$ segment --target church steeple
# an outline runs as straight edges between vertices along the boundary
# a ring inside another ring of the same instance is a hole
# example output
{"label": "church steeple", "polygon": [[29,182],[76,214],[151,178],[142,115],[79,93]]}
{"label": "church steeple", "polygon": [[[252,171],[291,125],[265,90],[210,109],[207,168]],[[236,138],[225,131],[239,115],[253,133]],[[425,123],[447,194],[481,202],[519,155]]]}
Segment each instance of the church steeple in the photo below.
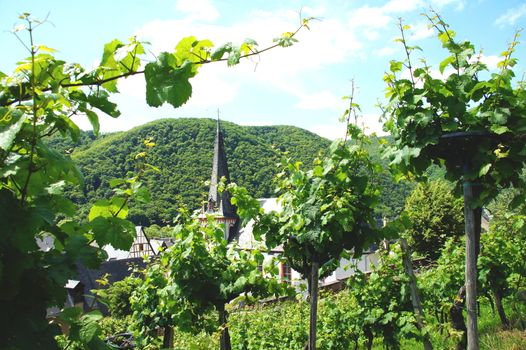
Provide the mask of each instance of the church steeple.
{"label": "church steeple", "polygon": [[208,200],[208,207],[206,212],[210,214],[217,214],[218,218],[217,219],[225,222],[225,236],[230,242],[236,234],[239,218],[235,207],[231,203],[231,196],[227,191],[219,192],[218,187],[223,176],[226,180],[225,184],[230,183],[230,178],[222,131],[219,118],[219,112],[218,112],[216,132],[214,147],[212,170]]}

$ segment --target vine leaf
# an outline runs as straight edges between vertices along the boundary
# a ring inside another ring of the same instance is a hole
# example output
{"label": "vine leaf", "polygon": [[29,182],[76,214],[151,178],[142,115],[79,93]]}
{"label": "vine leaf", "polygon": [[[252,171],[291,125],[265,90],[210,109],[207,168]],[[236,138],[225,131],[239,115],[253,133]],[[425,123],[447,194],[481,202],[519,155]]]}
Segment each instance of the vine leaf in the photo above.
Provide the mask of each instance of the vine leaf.
{"label": "vine leaf", "polygon": [[159,107],[165,102],[169,103],[176,108],[181,106],[188,101],[192,93],[192,87],[189,81],[195,74],[192,68],[193,64],[186,60],[179,68],[175,64],[175,59],[174,55],[165,52],[161,54],[156,62],[148,63],[145,68],[146,92],[146,100],[148,104],[153,107]]}
{"label": "vine leaf", "polygon": [[[20,110],[13,110],[11,118],[15,119],[15,122],[4,127],[0,125],[0,148],[6,151],[9,149],[19,131],[22,129],[24,122],[27,118],[27,115],[23,114]],[[3,118],[5,119],[7,112],[2,111]]]}
{"label": "vine leaf", "polygon": [[108,244],[117,249],[125,250],[129,250],[134,240],[136,234],[134,225],[129,221],[116,217],[101,217],[99,216],[93,220],[90,224],[95,240],[100,247],[104,246]]}

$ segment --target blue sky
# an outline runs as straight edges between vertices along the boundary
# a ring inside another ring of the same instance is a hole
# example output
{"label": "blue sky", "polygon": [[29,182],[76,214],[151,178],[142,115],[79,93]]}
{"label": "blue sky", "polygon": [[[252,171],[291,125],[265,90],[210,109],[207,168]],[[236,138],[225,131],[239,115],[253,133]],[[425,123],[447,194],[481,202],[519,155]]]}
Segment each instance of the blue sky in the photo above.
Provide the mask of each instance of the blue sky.
{"label": "blue sky", "polygon": [[[125,130],[161,117],[215,117],[218,108],[222,119],[245,125],[265,125],[284,124],[302,127],[329,138],[341,137],[344,129],[338,120],[346,106],[341,97],[350,93],[352,78],[358,87],[356,98],[362,109],[362,123],[371,131],[379,131],[377,101],[384,97],[383,73],[388,69],[388,60],[404,58],[402,48],[392,40],[398,36],[397,20],[400,16],[411,27],[410,42],[423,48],[423,57],[436,68],[445,54],[421,13],[432,7],[438,11],[457,33],[458,38],[472,41],[489,67],[495,67],[500,54],[512,38],[515,30],[526,25],[526,1],[506,0],[390,0],[262,1],[164,0],[62,1],[56,0],[36,1],[30,0],[12,1],[0,0],[0,40],[3,48],[0,57],[0,70],[8,74],[14,68],[15,62],[27,54],[10,31],[17,22],[18,13],[29,12],[42,19],[49,13],[49,23],[38,28],[37,42],[58,49],[57,57],[91,67],[100,59],[103,45],[115,38],[125,40],[134,35],[151,43],[150,50],[154,53],[173,49],[178,40],[189,35],[210,39],[217,45],[230,41],[235,43],[251,37],[263,48],[283,32],[295,29],[299,23],[299,10],[305,16],[313,16],[320,19],[312,22],[311,30],[302,32],[297,39],[301,41],[291,48],[273,50],[258,58],[232,68],[219,64],[204,66],[193,82],[193,98],[179,110],[168,106],[153,109],[145,104],[143,77],[124,80],[118,85],[121,93],[113,98],[119,105],[123,114],[119,119],[103,118],[100,125],[103,131]],[[522,43],[514,56],[520,59],[516,71],[518,77],[526,71],[526,47]],[[90,124],[79,118],[78,123],[85,128]]]}

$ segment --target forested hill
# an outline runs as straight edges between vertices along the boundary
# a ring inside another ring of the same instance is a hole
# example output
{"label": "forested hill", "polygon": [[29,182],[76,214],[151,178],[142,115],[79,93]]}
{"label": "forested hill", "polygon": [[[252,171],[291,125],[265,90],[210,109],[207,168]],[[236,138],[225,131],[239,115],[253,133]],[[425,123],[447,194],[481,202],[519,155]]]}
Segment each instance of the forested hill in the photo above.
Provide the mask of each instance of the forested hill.
{"label": "forested hill", "polygon": [[[85,189],[72,189],[69,194],[81,207],[84,214],[88,211],[87,203],[110,196],[111,192],[108,185],[110,179],[124,176],[134,169],[134,157],[137,153],[145,150],[143,143],[144,138],[151,138],[157,145],[151,149],[148,159],[149,163],[161,169],[161,173],[149,173],[145,180],[152,195],[152,201],[148,204],[135,203],[130,211],[132,222],[144,225],[170,223],[177,213],[177,208],[183,204],[187,205],[190,209],[197,209],[208,190],[204,183],[210,179],[216,127],[215,119],[165,119],[157,120],[125,132],[105,134],[96,138],[90,133],[83,133],[78,143],[67,142],[57,139],[50,140],[51,145],[72,155],[85,177]],[[248,188],[255,197],[268,197],[273,196],[272,178],[276,172],[275,164],[279,161],[279,155],[273,147],[282,151],[288,151],[290,156],[310,166],[319,152],[327,148],[330,141],[308,131],[293,126],[241,126],[222,120],[221,125],[223,132],[229,167],[232,181]]]}

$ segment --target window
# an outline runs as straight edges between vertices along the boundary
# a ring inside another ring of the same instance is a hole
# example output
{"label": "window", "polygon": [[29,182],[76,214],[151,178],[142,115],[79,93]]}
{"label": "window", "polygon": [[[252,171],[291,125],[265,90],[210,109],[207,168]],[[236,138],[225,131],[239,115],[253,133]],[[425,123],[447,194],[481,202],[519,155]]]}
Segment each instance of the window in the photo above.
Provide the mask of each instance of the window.
{"label": "window", "polygon": [[292,280],[292,271],[291,267],[287,264],[285,263],[281,263],[280,266],[280,278],[284,281],[290,284]]}

